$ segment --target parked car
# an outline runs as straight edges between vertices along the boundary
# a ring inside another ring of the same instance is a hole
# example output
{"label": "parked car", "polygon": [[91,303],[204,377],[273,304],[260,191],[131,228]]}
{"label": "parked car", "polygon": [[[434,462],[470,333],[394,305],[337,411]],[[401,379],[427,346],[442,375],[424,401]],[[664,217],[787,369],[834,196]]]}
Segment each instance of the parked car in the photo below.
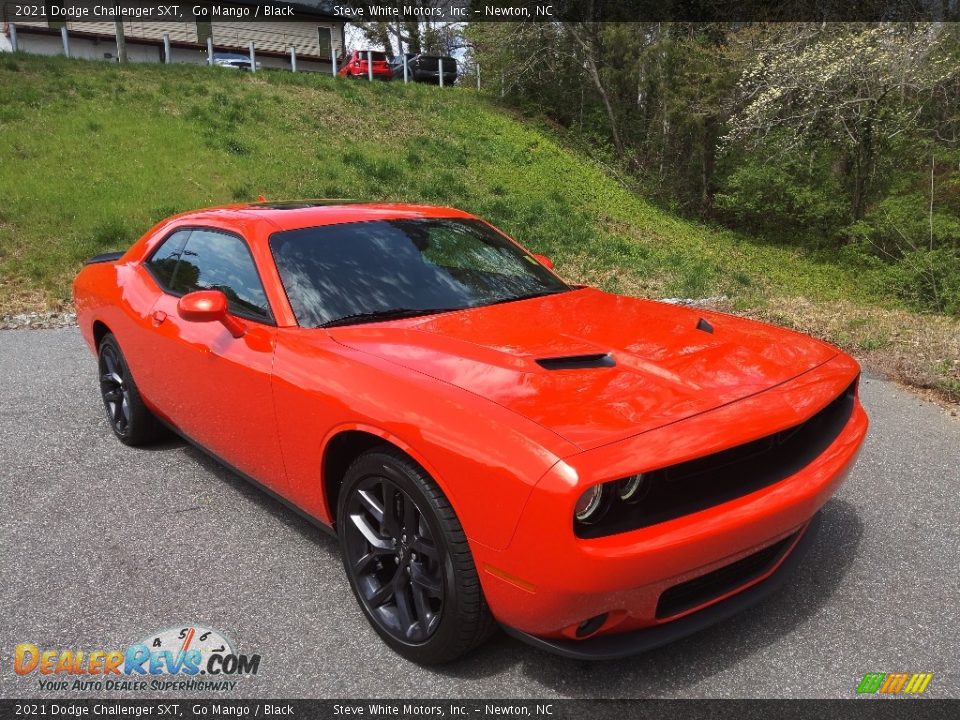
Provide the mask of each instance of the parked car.
{"label": "parked car", "polygon": [[387,56],[384,52],[378,51],[355,50],[342,60],[338,74],[345,77],[359,78],[368,78],[368,57],[373,60],[373,75],[375,79],[386,80],[391,80],[392,76]]}
{"label": "parked car", "polygon": [[[244,70],[250,71],[251,67],[250,59],[249,55],[237,53],[214,53],[213,58],[213,65],[226,68]],[[256,69],[261,69],[261,64],[258,60],[256,63]]]}
{"label": "parked car", "polygon": [[563,282],[545,256],[534,255],[481,219],[451,208],[338,202],[248,203],[185,213],[160,222],[126,251],[93,257],[75,278],[74,293],[79,328],[98,362],[97,383],[111,430],[125,445],[145,445],[167,426],[303,512],[338,537],[345,571],[362,611],[386,644],[421,664],[449,661],[484,641],[496,621],[509,633],[546,650],[577,658],[618,658],[682,637],[755,603],[783,583],[814,536],[818,512],[851,471],[869,424],[858,396],[859,365],[840,349],[796,332],[717,312],[622,296]]}
{"label": "parked car", "polygon": [[403,63],[406,58],[408,69],[408,78],[416,82],[435,84],[440,84],[440,67],[442,62],[444,85],[451,85],[456,82],[458,70],[456,61],[453,57],[409,53],[405,53],[394,57],[389,64],[394,78],[403,78]]}

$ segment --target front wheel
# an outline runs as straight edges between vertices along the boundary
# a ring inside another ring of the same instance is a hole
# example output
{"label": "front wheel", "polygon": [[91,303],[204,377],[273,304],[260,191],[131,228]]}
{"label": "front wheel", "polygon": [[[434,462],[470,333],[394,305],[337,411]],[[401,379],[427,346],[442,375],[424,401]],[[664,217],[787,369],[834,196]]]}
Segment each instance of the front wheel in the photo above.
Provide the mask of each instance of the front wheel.
{"label": "front wheel", "polygon": [[356,598],[376,631],[390,647],[406,658],[422,664],[438,664],[451,661],[482,643],[494,625],[487,607],[464,532],[450,504],[436,484],[421,468],[397,451],[386,449],[368,452],[356,460],[347,471],[338,501],[339,535],[345,569]]}

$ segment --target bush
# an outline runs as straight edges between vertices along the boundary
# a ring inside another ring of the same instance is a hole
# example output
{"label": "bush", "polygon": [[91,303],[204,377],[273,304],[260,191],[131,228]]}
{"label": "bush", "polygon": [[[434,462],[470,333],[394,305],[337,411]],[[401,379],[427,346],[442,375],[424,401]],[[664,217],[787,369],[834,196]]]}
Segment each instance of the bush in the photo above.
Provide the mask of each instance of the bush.
{"label": "bush", "polygon": [[890,268],[889,273],[891,284],[899,296],[916,309],[937,311],[952,314],[960,314],[960,252],[953,248],[940,248],[934,250],[920,249],[910,251],[904,254],[901,260]]}
{"label": "bush", "polygon": [[848,222],[844,194],[827,168],[818,168],[812,160],[786,157],[762,157],[767,153],[759,153],[752,156],[742,157],[736,167],[721,182],[719,191],[714,198],[715,206],[729,224],[736,228],[765,236],[773,240],[795,244],[826,245],[837,241],[837,228],[842,227]]}
{"label": "bush", "polygon": [[931,217],[928,196],[915,192],[888,196],[872,207],[866,217],[844,230],[849,242],[840,256],[849,261],[854,253],[860,257],[860,265],[885,263],[890,266],[885,274],[891,289],[914,309],[960,314],[960,219],[947,207],[935,208]]}
{"label": "bush", "polygon": [[920,193],[904,193],[886,197],[872,207],[864,219],[848,227],[845,233],[851,241],[869,245],[874,253],[889,261],[895,261],[907,253],[919,249],[960,248],[960,218],[942,204],[935,207],[931,218],[928,197]]}

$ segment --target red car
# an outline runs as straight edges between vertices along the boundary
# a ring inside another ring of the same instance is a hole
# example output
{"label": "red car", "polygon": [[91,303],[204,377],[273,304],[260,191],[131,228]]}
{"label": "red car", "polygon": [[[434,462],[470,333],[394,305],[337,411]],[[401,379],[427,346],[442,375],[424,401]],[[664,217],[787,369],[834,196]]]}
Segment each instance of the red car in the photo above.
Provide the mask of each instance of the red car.
{"label": "red car", "polygon": [[392,73],[386,53],[379,51],[356,50],[351,52],[349,56],[342,60],[338,75],[357,79],[369,77],[369,64],[372,60],[373,79],[392,80]]}
{"label": "red car", "polygon": [[625,656],[695,631],[756,601],[781,583],[811,539],[818,511],[850,471],[869,425],[858,397],[859,365],[840,350],[801,334],[732,316],[612,294],[563,282],[543,256],[532,255],[491,225],[456,209],[404,205],[301,202],[245,204],[190,212],[162,221],[125,252],[93,258],[76,278],[74,291],[80,329],[99,362],[99,381],[108,421],[119,440],[132,446],[151,441],[165,424],[338,535],[346,572],[361,607],[378,633],[399,653],[423,664],[448,661],[479,644],[497,623],[524,640],[567,656],[588,658]]}

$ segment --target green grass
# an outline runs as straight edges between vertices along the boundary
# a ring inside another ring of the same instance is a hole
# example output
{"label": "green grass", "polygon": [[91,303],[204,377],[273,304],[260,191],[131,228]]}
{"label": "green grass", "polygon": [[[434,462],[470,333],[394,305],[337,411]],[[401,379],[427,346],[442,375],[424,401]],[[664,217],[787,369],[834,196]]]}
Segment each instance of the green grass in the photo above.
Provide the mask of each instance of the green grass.
{"label": "green grass", "polygon": [[327,76],[281,72],[246,73],[192,66],[129,65],[0,54],[0,314],[69,306],[72,278],[87,256],[126,247],[159,220],[178,211],[266,196],[270,199],[328,197],[406,201],[457,206],[487,218],[536,251],[551,255],[563,277],[619,292],[657,297],[728,297],[725,307],[811,332],[843,345],[877,368],[960,403],[960,320],[906,311],[874,270],[857,268],[795,248],[778,246],[680,219],[644,200],[586,154],[566,146],[561,135],[544,122],[520,117],[473,90],[336,80]]}
{"label": "green grass", "polygon": [[483,215],[537,251],[552,255],[561,274],[613,290],[658,296],[728,296],[737,308],[763,307],[771,297],[792,296],[896,305],[877,279],[793,249],[764,244],[674,217],[629,191],[583,155],[563,147],[551,132],[514,116],[472,90],[343,81],[324,76],[271,72],[248,74],[194,66],[117,65],[5,54],[0,62],[0,311],[66,305],[72,277],[86,256],[125,247],[165,215],[192,208],[255,198],[345,197],[445,204]]}

